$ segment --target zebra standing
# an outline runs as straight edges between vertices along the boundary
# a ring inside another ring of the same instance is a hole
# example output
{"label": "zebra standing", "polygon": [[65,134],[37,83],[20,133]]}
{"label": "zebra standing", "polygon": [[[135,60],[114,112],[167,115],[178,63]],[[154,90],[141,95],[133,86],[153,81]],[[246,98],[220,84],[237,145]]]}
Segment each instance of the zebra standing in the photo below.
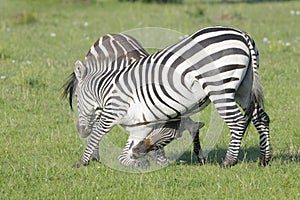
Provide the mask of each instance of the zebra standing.
{"label": "zebra standing", "polygon": [[[145,57],[149,55],[143,48],[135,39],[130,36],[123,34],[108,34],[99,38],[91,47],[86,55],[85,59],[89,59],[89,57],[93,57],[97,62],[95,66],[99,65],[102,66],[110,66],[111,68],[107,67],[113,72],[117,72],[143,57]],[[128,166],[132,165],[133,166],[145,165],[145,162],[139,162],[135,159],[131,159],[128,153],[128,143],[127,143],[119,158],[121,164]],[[147,151],[147,153],[156,160],[159,165],[164,165],[167,160],[164,153],[163,148],[154,148],[156,149],[152,152]],[[203,126],[202,123],[198,123],[191,120],[192,119],[187,119],[190,123],[190,127],[195,127],[195,130],[190,131],[195,141],[198,139],[199,141],[199,134],[198,130]],[[160,130],[166,134],[170,132],[179,132],[169,127],[165,127],[164,123],[153,128],[154,132],[160,127]],[[99,161],[100,159],[98,145],[93,152],[91,156],[91,160]],[[80,130],[79,121],[77,125],[79,134],[83,138],[88,137],[91,133]],[[65,97],[73,89],[67,81],[65,93]],[[195,143],[195,151],[197,154],[201,150],[200,143]],[[172,126],[177,127],[179,124],[179,122],[171,122]],[[69,96],[70,105],[72,110],[72,96]],[[70,80],[74,79],[74,72],[71,76]],[[99,71],[103,68],[99,67]],[[95,117],[94,120],[98,120]]]}
{"label": "zebra standing", "polygon": [[[114,71],[118,71],[125,67],[129,65],[133,62],[149,55],[137,41],[133,38],[127,35],[123,34],[108,34],[99,38],[91,47],[85,57],[86,60],[89,57],[93,57],[102,66],[109,66],[112,68],[106,68]],[[99,161],[100,159],[98,145],[93,152],[91,156],[91,160]],[[80,130],[79,121],[78,121],[76,126],[81,137],[84,138],[88,137],[91,133]],[[67,98],[67,92],[72,91],[73,88],[69,88],[68,82],[65,84],[66,89],[64,94]],[[69,96],[70,106],[73,111],[72,104],[72,96]],[[70,80],[74,78],[76,74],[72,73],[71,76]],[[95,117],[94,120],[98,120]]]}
{"label": "zebra standing", "polygon": [[[257,49],[252,38],[245,32],[230,27],[210,27],[198,31],[190,36],[152,55],[133,62],[130,67],[124,68],[118,72],[106,73],[110,70],[99,70],[99,66],[95,66],[95,59],[91,57],[83,61],[76,61],[74,70],[75,78],[69,80],[68,86],[74,90],[69,90],[71,98],[73,92],[76,93],[79,111],[79,130],[91,134],[91,138],[82,156],[76,164],[77,167],[87,164],[93,151],[98,145],[101,139],[114,125],[119,124],[130,132],[131,147],[143,140],[156,124],[176,120],[199,111],[212,102],[220,115],[225,121],[231,132],[229,147],[222,165],[228,167],[236,164],[242,137],[251,119],[260,135],[261,163],[266,166],[270,160],[269,118],[262,107],[263,95],[258,73],[259,58]],[[92,127],[87,125],[91,123],[91,116],[95,115],[98,120],[94,122]],[[238,103],[245,112],[245,117],[239,108]],[[132,148],[128,150],[132,154]]]}

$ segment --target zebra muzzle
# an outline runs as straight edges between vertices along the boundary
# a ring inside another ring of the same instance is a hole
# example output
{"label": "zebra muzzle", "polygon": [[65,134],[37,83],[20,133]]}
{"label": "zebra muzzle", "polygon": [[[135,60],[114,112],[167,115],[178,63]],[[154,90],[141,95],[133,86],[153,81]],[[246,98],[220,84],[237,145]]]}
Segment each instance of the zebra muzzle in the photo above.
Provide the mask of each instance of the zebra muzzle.
{"label": "zebra muzzle", "polygon": [[79,124],[78,122],[76,126],[80,136],[83,138],[85,138],[89,136],[91,132],[91,129],[87,128],[89,127],[85,125],[79,125]]}
{"label": "zebra muzzle", "polygon": [[138,144],[132,148],[132,154],[133,152],[132,156],[135,158],[139,158],[146,155],[151,149],[152,145],[151,144],[151,140],[149,139],[145,139],[141,141]]}

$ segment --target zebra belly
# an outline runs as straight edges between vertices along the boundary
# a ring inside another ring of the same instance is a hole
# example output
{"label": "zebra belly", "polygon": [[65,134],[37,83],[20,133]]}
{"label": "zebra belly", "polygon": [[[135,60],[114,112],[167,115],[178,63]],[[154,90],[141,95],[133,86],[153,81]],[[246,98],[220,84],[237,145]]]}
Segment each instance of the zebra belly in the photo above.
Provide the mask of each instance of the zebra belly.
{"label": "zebra belly", "polygon": [[149,84],[145,86],[140,88],[140,90],[134,93],[127,112],[123,119],[121,124],[128,126],[136,126],[146,124],[150,125],[181,118],[183,115],[187,116],[192,114],[200,110],[207,105],[209,101],[198,80],[194,80],[190,85],[189,89],[181,93],[178,93],[170,88],[157,84]]}

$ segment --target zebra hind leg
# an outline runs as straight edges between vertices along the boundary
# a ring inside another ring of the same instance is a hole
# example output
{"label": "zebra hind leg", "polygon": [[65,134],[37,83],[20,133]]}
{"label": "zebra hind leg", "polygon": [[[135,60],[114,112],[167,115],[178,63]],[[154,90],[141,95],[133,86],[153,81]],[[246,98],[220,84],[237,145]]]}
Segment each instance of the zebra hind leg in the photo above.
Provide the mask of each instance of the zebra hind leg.
{"label": "zebra hind leg", "polygon": [[260,147],[261,159],[261,163],[263,166],[267,166],[268,165],[270,160],[271,160],[271,149],[270,144],[269,125],[270,121],[269,117],[265,111],[257,105],[256,104],[253,114],[252,121],[258,132],[260,136]]}
{"label": "zebra hind leg", "polygon": [[227,125],[230,130],[230,141],[226,156],[221,166],[225,168],[233,166],[238,163],[238,154],[240,149],[241,141],[248,124],[244,116],[233,99],[232,101],[226,101],[227,105],[217,106],[216,107],[221,117],[223,118]]}

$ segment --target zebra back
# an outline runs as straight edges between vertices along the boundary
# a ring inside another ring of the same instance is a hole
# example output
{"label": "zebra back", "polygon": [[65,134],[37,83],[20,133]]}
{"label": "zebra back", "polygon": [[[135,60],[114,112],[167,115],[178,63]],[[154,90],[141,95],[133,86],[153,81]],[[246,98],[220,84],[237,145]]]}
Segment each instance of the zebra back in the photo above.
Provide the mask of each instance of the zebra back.
{"label": "zebra back", "polygon": [[96,57],[97,61],[103,63],[104,65],[108,63],[110,64],[114,64],[116,70],[119,70],[124,67],[129,65],[133,62],[149,55],[146,51],[137,40],[130,36],[125,34],[108,34],[99,38],[91,47],[86,55],[85,60],[90,56]]}

